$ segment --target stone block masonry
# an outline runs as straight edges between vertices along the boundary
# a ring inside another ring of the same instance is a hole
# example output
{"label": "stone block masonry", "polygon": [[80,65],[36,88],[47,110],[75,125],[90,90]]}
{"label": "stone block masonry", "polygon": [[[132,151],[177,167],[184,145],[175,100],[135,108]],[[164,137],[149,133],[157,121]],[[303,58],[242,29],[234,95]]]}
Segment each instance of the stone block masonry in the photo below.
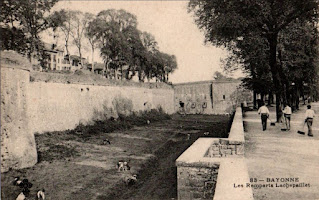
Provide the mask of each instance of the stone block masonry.
{"label": "stone block masonry", "polygon": [[178,180],[179,191],[178,192],[179,199],[211,199],[214,195],[216,185],[218,170],[218,166],[214,167],[194,167],[190,166],[186,167],[179,167],[177,171],[179,179]]}
{"label": "stone block masonry", "polygon": [[229,135],[229,138],[200,138],[193,143],[176,161],[178,185],[178,200],[191,199],[203,199],[226,200],[251,200],[253,197],[251,188],[235,188],[234,183],[249,183],[249,177],[247,167],[243,156],[244,152],[244,133],[241,108],[237,108]]}
{"label": "stone block masonry", "polygon": [[232,145],[228,139],[216,139],[215,141],[208,150],[206,156],[209,157],[226,157],[230,156],[243,155],[244,153],[244,144],[242,143],[232,143]]}
{"label": "stone block masonry", "polygon": [[159,108],[160,107],[167,113],[172,114],[174,111],[174,107],[173,103],[174,99],[174,93],[173,89],[166,89],[158,88],[150,89],[143,87],[117,86],[104,86],[77,84],[72,84],[45,82],[31,82],[29,85],[30,89],[29,93],[28,102],[30,106],[30,110],[29,115],[32,131],[40,133],[47,131],[60,131],[75,128],[80,122],[85,124],[91,122],[96,116],[96,112],[103,112],[104,107],[111,108],[115,111],[114,104],[113,105],[115,99],[120,99],[130,101],[132,106],[132,111],[140,111]]}
{"label": "stone block masonry", "polygon": [[29,124],[27,98],[28,94],[29,74],[28,68],[20,67],[14,68],[17,63],[7,62],[6,57],[2,57],[1,64],[1,172],[5,172],[11,169],[18,169],[33,166],[37,161],[37,155],[34,135],[31,130]]}
{"label": "stone block masonry", "polygon": [[[1,172],[6,172],[11,168],[18,169],[33,166],[37,161],[37,155],[34,134],[36,132],[40,133],[48,131],[61,131],[74,128],[80,123],[88,123],[93,121],[98,113],[102,113],[106,110],[114,112],[116,106],[123,111],[141,111],[155,109],[161,107],[163,111],[169,114],[174,113],[174,89],[170,86],[155,88],[146,87],[143,83],[122,86],[114,85],[94,85],[94,80],[90,83],[62,83],[50,82],[50,77],[44,81],[36,81],[30,82],[30,75],[31,65],[27,59],[15,52],[9,51],[3,51],[1,54],[1,158]],[[123,106],[127,101],[129,106]]]}

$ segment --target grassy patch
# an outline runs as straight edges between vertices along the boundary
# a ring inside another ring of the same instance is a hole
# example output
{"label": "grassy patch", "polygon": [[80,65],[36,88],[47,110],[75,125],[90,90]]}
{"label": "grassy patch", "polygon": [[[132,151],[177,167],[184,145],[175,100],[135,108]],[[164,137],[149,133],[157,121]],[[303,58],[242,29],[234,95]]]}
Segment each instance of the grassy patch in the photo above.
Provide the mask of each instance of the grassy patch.
{"label": "grassy patch", "polygon": [[149,111],[138,112],[134,112],[130,115],[127,116],[123,115],[119,115],[118,119],[111,118],[106,120],[100,121],[95,121],[93,125],[81,125],[83,124],[78,125],[75,129],[67,131],[69,135],[70,134],[76,135],[81,138],[84,139],[90,138],[94,134],[104,133],[108,133],[112,132],[116,130],[126,130],[131,128],[134,126],[141,126],[158,121],[166,120],[171,119],[170,115],[166,114],[161,108],[159,109],[153,109]]}
{"label": "grassy patch", "polygon": [[[93,126],[80,126],[75,130],[51,132],[42,134],[36,134],[36,140],[39,156],[39,161],[43,161],[30,168],[19,170],[13,170],[1,174],[1,199],[15,199],[20,192],[20,188],[12,185],[13,177],[18,176],[29,179],[35,185],[31,189],[32,197],[36,195],[38,189],[45,188],[48,199],[149,199],[169,199],[177,197],[177,184],[175,160],[199,137],[204,137],[204,132],[209,131],[211,137],[227,136],[227,128],[229,116],[216,116],[188,115],[184,117],[179,115],[168,116],[154,110],[143,113],[135,113],[136,117],[132,116],[121,117],[117,120],[99,121]],[[117,171],[116,164],[120,159],[131,160],[131,173],[138,173],[138,183],[130,187],[125,186],[122,177],[122,173]],[[105,138],[109,139],[112,144],[99,144]],[[127,124],[134,127],[130,130]],[[112,133],[108,134],[112,130],[118,130]],[[151,124],[146,124],[149,119]],[[191,139],[187,139],[189,133]]]}

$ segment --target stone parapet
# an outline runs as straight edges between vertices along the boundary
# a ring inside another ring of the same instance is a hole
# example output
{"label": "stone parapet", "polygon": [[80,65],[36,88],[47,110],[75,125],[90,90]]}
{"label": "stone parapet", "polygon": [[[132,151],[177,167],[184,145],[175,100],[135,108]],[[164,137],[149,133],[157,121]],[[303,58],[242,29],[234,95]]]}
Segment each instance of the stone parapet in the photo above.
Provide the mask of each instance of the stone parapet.
{"label": "stone parapet", "polygon": [[249,183],[249,177],[247,167],[243,156],[244,152],[244,144],[245,144],[242,112],[241,108],[237,108],[229,135],[229,138],[200,138],[193,143],[176,161],[178,185],[178,200],[197,199],[203,199],[226,200],[230,199],[239,200],[248,200],[253,199],[252,190],[246,187],[240,188],[234,186],[234,184],[244,184]]}
{"label": "stone parapet", "polygon": [[246,184],[249,183],[249,178],[248,169],[244,158],[224,158],[220,165],[215,192],[213,200],[252,200],[253,198],[252,187],[246,187]]}
{"label": "stone parapet", "polygon": [[213,138],[200,138],[195,141],[193,145],[186,150],[176,161],[177,168],[178,190],[178,199],[188,200],[193,199],[212,199],[214,195],[219,167],[220,163],[220,159],[212,158],[206,156],[207,152],[211,145],[217,140]]}
{"label": "stone parapet", "polygon": [[244,155],[244,146],[245,142],[244,135],[243,121],[242,114],[242,110],[239,106],[236,110],[236,111],[228,138],[214,139],[214,140],[211,145],[207,152],[206,156],[211,157],[219,157],[236,156],[240,156]]}

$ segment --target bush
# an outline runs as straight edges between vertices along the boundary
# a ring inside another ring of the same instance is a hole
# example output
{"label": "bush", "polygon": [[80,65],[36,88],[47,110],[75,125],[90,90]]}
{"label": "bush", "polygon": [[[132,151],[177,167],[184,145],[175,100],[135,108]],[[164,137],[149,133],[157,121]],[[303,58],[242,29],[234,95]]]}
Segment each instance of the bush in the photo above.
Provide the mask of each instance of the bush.
{"label": "bush", "polygon": [[132,114],[128,115],[121,114],[120,113],[118,118],[110,117],[112,118],[101,120],[97,120],[91,125],[86,125],[80,124],[74,129],[69,131],[70,134],[75,134],[83,138],[87,138],[91,136],[93,134],[103,133],[107,133],[112,132],[116,130],[124,130],[132,128],[134,126],[140,126],[145,125],[150,121],[151,123],[164,120],[171,119],[171,116],[165,113],[162,108],[158,108],[160,109],[152,109],[149,111],[132,112]]}

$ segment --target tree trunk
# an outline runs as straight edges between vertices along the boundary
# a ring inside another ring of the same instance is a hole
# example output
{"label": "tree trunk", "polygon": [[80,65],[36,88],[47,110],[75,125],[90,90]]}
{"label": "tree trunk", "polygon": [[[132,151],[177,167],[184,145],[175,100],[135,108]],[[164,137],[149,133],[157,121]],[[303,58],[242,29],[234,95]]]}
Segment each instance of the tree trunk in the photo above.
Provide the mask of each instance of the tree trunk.
{"label": "tree trunk", "polygon": [[92,71],[94,74],[94,47],[92,47]]}
{"label": "tree trunk", "polygon": [[276,58],[277,58],[277,46],[278,40],[277,42],[278,37],[278,33],[273,33],[269,35],[267,39],[269,44],[269,65],[271,69],[272,79],[273,77],[273,83],[275,87],[276,101],[276,118],[278,123],[279,121],[279,120],[281,117],[281,106],[282,94],[283,86],[282,88],[281,78],[279,74]]}
{"label": "tree trunk", "polygon": [[121,64],[120,68],[121,72],[121,80],[123,80],[123,66]]}
{"label": "tree trunk", "polygon": [[253,108],[256,109],[257,107],[257,95],[255,91],[253,91]]}
{"label": "tree trunk", "polygon": [[79,55],[81,64],[81,68],[83,68],[82,57],[81,51],[81,47],[78,47]]}
{"label": "tree trunk", "polygon": [[268,98],[268,106],[270,106],[272,102],[272,93],[273,92],[269,91]]}

